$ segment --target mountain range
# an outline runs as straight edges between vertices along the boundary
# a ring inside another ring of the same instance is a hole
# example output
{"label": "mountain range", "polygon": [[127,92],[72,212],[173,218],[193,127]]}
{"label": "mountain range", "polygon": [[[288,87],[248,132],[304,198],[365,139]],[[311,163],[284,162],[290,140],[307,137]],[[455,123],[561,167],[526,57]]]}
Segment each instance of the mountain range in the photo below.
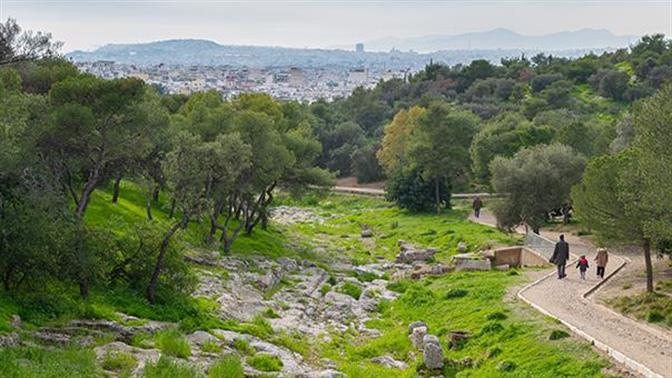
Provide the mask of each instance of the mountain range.
{"label": "mountain range", "polygon": [[221,65],[259,67],[342,67],[346,68],[361,67],[384,69],[419,69],[432,60],[448,64],[467,63],[475,59],[486,59],[496,63],[502,58],[525,54],[529,56],[541,52],[551,52],[557,56],[579,56],[591,51],[598,53],[627,46],[638,39],[633,36],[616,36],[605,30],[584,29],[574,32],[564,32],[540,36],[526,36],[504,29],[496,29],[486,32],[461,34],[452,36],[430,36],[414,38],[388,38],[364,43],[366,52],[356,52],[351,49],[307,49],[257,46],[221,45],[213,41],[198,39],[182,39],[130,44],[109,44],[92,51],[73,51],[65,56],[76,62],[107,60],[119,63],[145,66],[161,64],[178,65]]}
{"label": "mountain range", "polygon": [[444,50],[458,50],[521,49],[552,51],[575,49],[618,48],[625,47],[637,41],[639,37],[631,35],[618,36],[605,29],[583,29],[575,31],[566,31],[541,35],[523,35],[507,29],[499,28],[488,31],[467,33],[454,35],[432,35],[408,38],[399,38],[391,37],[365,42],[366,49],[370,51],[388,51],[392,49],[396,49],[405,51],[410,50],[422,52],[430,52]]}

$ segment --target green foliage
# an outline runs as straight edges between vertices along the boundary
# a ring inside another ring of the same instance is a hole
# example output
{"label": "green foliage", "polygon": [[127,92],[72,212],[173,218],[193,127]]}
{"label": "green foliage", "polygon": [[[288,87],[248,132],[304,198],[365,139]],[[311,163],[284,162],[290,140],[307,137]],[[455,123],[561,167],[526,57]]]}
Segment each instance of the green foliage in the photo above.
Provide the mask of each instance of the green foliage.
{"label": "green foliage", "polygon": [[451,299],[460,298],[464,297],[469,293],[468,290],[459,288],[453,288],[448,291],[444,296],[447,299]]}
{"label": "green foliage", "polygon": [[320,291],[321,295],[324,296],[329,292],[330,292],[332,288],[331,285],[327,284],[321,286]]}
{"label": "green foliage", "polygon": [[570,335],[566,331],[562,330],[553,330],[550,334],[549,339],[552,340],[557,340],[569,337]]}
{"label": "green foliage", "polygon": [[339,291],[350,296],[356,300],[358,300],[362,293],[362,287],[349,281],[346,281],[340,289],[339,287]]}
{"label": "green foliage", "polygon": [[183,335],[175,329],[171,329],[158,333],[155,337],[157,347],[166,355],[181,358],[188,358],[191,354],[191,349],[189,343]]}
{"label": "green foliage", "polygon": [[243,367],[239,357],[235,355],[231,354],[224,357],[213,364],[208,370],[208,378],[244,378],[245,376]]}
{"label": "green foliage", "polygon": [[278,357],[268,354],[264,353],[260,353],[253,356],[247,358],[246,361],[250,366],[260,371],[264,372],[268,372],[281,371],[283,366],[282,361]]}
{"label": "green foliage", "polygon": [[219,353],[222,349],[218,342],[212,340],[208,340],[202,344],[200,349],[204,352],[211,353]]}
{"label": "green foliage", "polygon": [[263,316],[270,319],[276,319],[281,317],[276,313],[274,309],[270,308],[268,308],[263,312]]}
{"label": "green foliage", "polygon": [[234,348],[244,354],[246,354],[250,355],[254,353],[254,349],[249,345],[249,341],[247,339],[241,338],[237,338],[233,340],[233,344]]}
{"label": "green foliage", "polygon": [[510,228],[522,223],[526,223],[536,230],[544,223],[552,210],[560,208],[569,200],[571,187],[579,181],[584,167],[584,159],[581,155],[577,155],[571,148],[561,145],[541,146],[521,150],[510,159],[499,157],[492,162],[491,167],[493,174],[492,181],[495,191],[509,194],[500,202],[495,204],[494,210],[501,227]]}
{"label": "green foliage", "polygon": [[[413,212],[424,212],[429,211],[434,208],[436,199],[435,196],[435,182],[426,180],[422,176],[419,170],[408,172],[403,170],[399,170],[388,177],[386,184],[386,199],[394,202],[401,208],[407,209]],[[450,193],[449,186],[445,180],[440,180],[439,189],[440,201],[446,207],[450,207]]]}

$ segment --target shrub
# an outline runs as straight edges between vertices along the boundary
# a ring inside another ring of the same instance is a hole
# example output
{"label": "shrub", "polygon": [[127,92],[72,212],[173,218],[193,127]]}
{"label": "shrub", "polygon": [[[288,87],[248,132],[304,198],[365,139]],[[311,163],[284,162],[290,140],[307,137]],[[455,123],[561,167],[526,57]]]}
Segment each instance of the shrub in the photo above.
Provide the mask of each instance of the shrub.
{"label": "shrub", "polygon": [[[435,183],[432,181],[427,181],[423,179],[419,171],[409,172],[399,170],[388,178],[386,185],[386,199],[395,203],[400,207],[413,212],[426,212],[435,210],[436,203],[435,194]],[[440,183],[440,200],[448,209],[450,206],[450,192],[448,184],[446,181]]]}
{"label": "shrub", "polygon": [[447,299],[452,299],[464,297],[468,294],[468,290],[464,289],[456,288],[452,288],[454,289],[450,289],[445,295],[444,298]]}
{"label": "shrub", "polygon": [[332,275],[330,275],[327,281],[328,284],[332,286],[334,286],[338,283],[336,278]]}
{"label": "shrub", "polygon": [[426,288],[422,287],[410,287],[401,297],[401,301],[406,304],[412,306],[421,306],[434,303],[435,297],[432,291]]}
{"label": "shrub", "polygon": [[489,320],[505,320],[507,317],[507,315],[503,313],[498,311],[487,315],[486,319]]}
{"label": "shrub", "polygon": [[388,290],[398,293],[402,294],[410,287],[411,283],[410,281],[406,280],[398,280],[400,281],[390,282],[386,286]]}
{"label": "shrub", "polygon": [[208,371],[208,378],[242,378],[245,376],[243,367],[239,357],[231,354],[224,357],[218,361],[211,366]]}
{"label": "shrub", "polygon": [[196,378],[200,376],[196,370],[184,363],[181,363],[163,355],[155,364],[147,364],[144,370],[144,378]]}
{"label": "shrub", "polygon": [[282,361],[277,357],[269,354],[261,353],[254,356],[247,358],[247,363],[252,367],[260,371],[267,372],[280,371],[283,366]]}
{"label": "shrub", "polygon": [[549,338],[551,340],[557,340],[569,337],[570,335],[566,331],[562,330],[553,330],[550,335]]}
{"label": "shrub", "polygon": [[502,353],[502,349],[498,347],[494,347],[490,349],[489,349],[487,353],[488,358],[493,358],[501,354]]}
{"label": "shrub", "polygon": [[646,318],[648,322],[656,323],[657,322],[661,322],[665,320],[665,316],[661,313],[658,311],[654,310],[647,312]]}
{"label": "shrub", "polygon": [[189,344],[185,337],[176,330],[172,329],[161,332],[156,336],[156,345],[164,354],[175,357],[184,358],[191,356],[191,349]]}
{"label": "shrub", "polygon": [[359,299],[362,293],[362,288],[358,285],[351,282],[345,282],[343,286],[340,288],[340,292],[344,293],[344,294],[348,295],[357,300]]}
{"label": "shrub", "polygon": [[135,356],[129,353],[120,351],[109,351],[105,356],[103,360],[102,365],[103,369],[108,370],[118,371],[125,372],[130,372],[136,366],[138,362]]}
{"label": "shrub", "polygon": [[483,335],[491,333],[496,333],[501,331],[505,328],[499,323],[495,322],[492,322],[487,324],[481,329],[480,334],[481,335]]}

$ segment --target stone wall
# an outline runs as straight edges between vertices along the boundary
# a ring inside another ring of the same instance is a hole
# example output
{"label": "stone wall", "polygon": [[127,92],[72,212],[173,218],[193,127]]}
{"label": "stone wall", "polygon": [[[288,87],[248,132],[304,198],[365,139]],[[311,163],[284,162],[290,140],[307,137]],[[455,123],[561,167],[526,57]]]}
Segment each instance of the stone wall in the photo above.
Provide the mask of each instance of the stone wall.
{"label": "stone wall", "polygon": [[539,253],[548,259],[552,256],[556,243],[540,235],[530,232],[528,232],[525,239],[525,246]]}

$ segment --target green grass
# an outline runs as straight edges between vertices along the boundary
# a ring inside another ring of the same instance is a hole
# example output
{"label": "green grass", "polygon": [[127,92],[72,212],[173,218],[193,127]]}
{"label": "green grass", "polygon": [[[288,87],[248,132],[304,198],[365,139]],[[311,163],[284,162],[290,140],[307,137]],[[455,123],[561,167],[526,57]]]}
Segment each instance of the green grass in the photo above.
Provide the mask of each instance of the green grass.
{"label": "green grass", "polygon": [[621,297],[612,299],[607,303],[625,314],[672,329],[672,297],[663,294],[653,293],[645,293],[635,296]]}
{"label": "green grass", "polygon": [[202,344],[200,349],[204,352],[211,353],[218,353],[222,350],[221,346],[216,342],[211,340],[207,340],[209,341],[206,341]]}
{"label": "green grass", "polygon": [[278,357],[268,354],[264,353],[260,353],[253,356],[247,358],[246,362],[252,367],[260,371],[264,372],[268,372],[281,371],[283,366],[282,361]]}
{"label": "green grass", "polygon": [[110,351],[105,355],[101,365],[103,369],[107,370],[111,370],[121,374],[127,374],[131,373],[133,369],[137,366],[138,362],[136,357],[129,353],[120,351]]}
{"label": "green grass", "polygon": [[255,352],[253,348],[250,345],[248,340],[243,338],[237,338],[233,340],[233,347],[237,350],[243,354],[247,354],[250,355],[254,353]]}
{"label": "green grass", "polygon": [[58,348],[50,349],[35,347],[17,347],[13,348],[0,348],[0,375],[4,378],[59,378],[64,377],[73,378],[101,376],[102,372],[96,364],[95,353],[91,350],[75,348]]}
{"label": "green grass", "polygon": [[178,331],[174,329],[159,332],[155,337],[157,347],[166,355],[181,358],[188,358],[191,354],[191,349],[189,343],[183,335]]}
{"label": "green grass", "polygon": [[[508,245],[520,242],[517,237],[501,233],[489,227],[480,225],[467,221],[468,209],[462,207],[444,211],[442,214],[415,214],[398,208],[380,198],[370,198],[341,195],[329,195],[322,198],[313,209],[317,213],[326,217],[325,223],[304,223],[287,226],[290,232],[300,238],[312,241],[319,240],[321,244],[329,244],[329,251],[342,250],[354,263],[361,264],[375,262],[378,255],[392,261],[399,252],[397,240],[405,240],[419,246],[431,246],[439,249],[436,257],[437,261],[448,262],[457,251],[457,244],[462,241],[467,243],[469,252],[497,245]],[[374,236],[365,243],[360,236],[361,224],[367,224],[375,231]],[[292,206],[306,206],[305,201],[289,198],[281,198],[280,203]],[[342,252],[331,252],[342,257]],[[333,219],[329,216],[333,214],[337,215]]]}
{"label": "green grass", "polygon": [[[408,359],[408,353],[414,351],[407,334],[407,326],[415,320],[423,320],[428,324],[430,333],[439,336],[447,357],[454,359],[469,357],[477,361],[475,367],[450,373],[459,376],[488,377],[501,375],[499,364],[505,362],[515,363],[517,375],[523,377],[546,377],[569,376],[594,377],[601,376],[600,370],[608,363],[592,351],[589,344],[572,340],[549,341],[549,334],[558,327],[555,323],[525,307],[504,303],[503,298],[509,285],[520,283],[521,277],[493,271],[489,272],[460,272],[428,280],[414,281],[405,281],[396,288],[403,293],[399,299],[380,306],[381,319],[368,324],[382,332],[382,336],[374,339],[361,338],[354,332],[336,336],[333,341],[322,345],[321,354],[338,362],[341,369],[349,376],[366,376],[366,371],[371,371],[380,376],[393,376],[394,372],[369,363],[372,357],[388,354],[397,359],[408,361],[410,368],[398,373],[398,377],[416,377],[414,362]],[[448,332],[457,330],[466,331],[473,336],[457,350],[448,350]],[[465,289],[469,294],[462,296],[447,295]]]}
{"label": "green grass", "polygon": [[195,369],[183,362],[177,361],[169,357],[163,356],[154,364],[150,364],[146,365],[143,376],[146,378],[200,378],[204,376]]}
{"label": "green grass", "polygon": [[241,378],[245,377],[243,367],[239,357],[235,355],[228,355],[213,364],[208,370],[208,378]]}
{"label": "green grass", "polygon": [[339,291],[344,294],[348,295],[357,300],[361,297],[362,292],[362,288],[358,285],[348,281],[346,281],[340,289],[339,287]]}

